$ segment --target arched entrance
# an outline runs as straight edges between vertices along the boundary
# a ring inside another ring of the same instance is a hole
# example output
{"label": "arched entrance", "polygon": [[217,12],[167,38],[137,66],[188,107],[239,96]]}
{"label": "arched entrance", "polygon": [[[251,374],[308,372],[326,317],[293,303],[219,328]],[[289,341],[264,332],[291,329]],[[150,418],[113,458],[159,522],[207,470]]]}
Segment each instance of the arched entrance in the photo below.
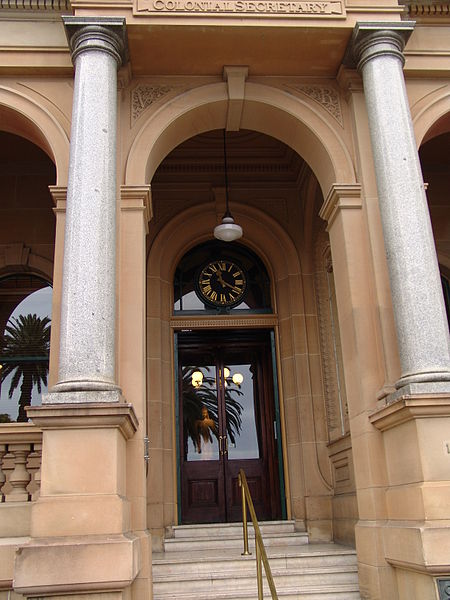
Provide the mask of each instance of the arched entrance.
{"label": "arched entrance", "polygon": [[450,321],[450,237],[448,233],[449,221],[449,208],[450,202],[447,193],[450,181],[450,112],[447,112],[430,127],[419,149],[419,154],[424,180],[428,183],[427,197],[434,235],[444,295],[444,299],[448,317]]}
{"label": "arched entrance", "polygon": [[[214,520],[233,520],[233,507],[228,505],[227,512],[205,518],[200,509],[191,517],[183,515],[182,464],[180,457],[184,451],[184,433],[180,436],[182,414],[177,411],[177,398],[180,394],[179,341],[184,345],[186,374],[194,367],[206,366],[216,373],[214,386],[218,386],[227,360],[222,359],[225,344],[251,333],[243,343],[248,344],[253,334],[263,336],[263,350],[272,372],[278,376],[278,385],[269,381],[266,388],[278,389],[280,401],[279,434],[274,435],[273,403],[266,412],[266,419],[254,427],[265,427],[279,463],[267,468],[269,483],[258,483],[263,491],[261,503],[270,506],[263,518],[283,516],[282,488],[279,481],[280,471],[285,480],[286,516],[297,520],[301,527],[311,514],[321,519],[316,529],[323,539],[330,539],[330,498],[331,480],[327,449],[328,440],[324,408],[314,276],[314,245],[321,223],[317,215],[322,198],[317,181],[306,163],[290,148],[273,139],[252,131],[241,131],[229,136],[230,207],[234,217],[244,230],[242,246],[253,252],[265,266],[271,284],[270,307],[268,311],[218,313],[213,311],[201,316],[192,311],[177,315],[175,286],[177,265],[190,250],[213,239],[212,230],[224,213],[222,134],[220,130],[193,137],[166,157],[152,180],[153,220],[150,225],[147,279],[148,307],[148,424],[150,452],[148,487],[148,518],[155,537],[166,526],[185,521]],[[208,502],[220,485],[229,489],[220,498],[225,506],[233,496],[233,474],[226,484],[226,473],[232,473],[233,465],[220,463],[220,446],[216,437],[219,460],[214,465],[216,471],[221,468],[223,483],[211,481],[198,493]],[[213,345],[213,338],[217,340],[213,360],[207,354],[203,362],[202,347]],[[223,435],[224,424],[217,422],[218,436]],[[195,453],[195,437],[187,440]],[[219,397],[215,410],[220,411],[223,400]],[[271,335],[275,352],[271,353],[270,341]],[[193,338],[192,354],[187,346]],[[201,412],[193,421],[201,421]]]}
{"label": "arched entrance", "polygon": [[[2,184],[2,198],[0,208],[0,404],[0,422],[28,421],[25,408],[32,404],[40,404],[40,394],[46,391],[48,383],[52,295],[53,263],[55,244],[55,219],[52,209],[52,202],[48,187],[56,178],[55,166],[45,152],[24,137],[1,130],[0,135],[0,176]],[[6,110],[0,106],[1,115]]]}
{"label": "arched entrance", "polygon": [[[257,253],[267,267],[273,286],[273,305],[276,315],[256,315],[247,321],[247,328],[274,328],[277,352],[287,516],[297,519],[300,526],[310,519],[314,539],[331,539],[331,475],[327,447],[329,440],[325,421],[324,394],[315,285],[315,261],[312,246],[318,224],[324,228],[317,214],[325,196],[332,197],[336,181],[353,184],[355,176],[349,149],[350,142],[333,116],[309,97],[253,82],[246,82],[239,136],[244,128],[266,134],[284,142],[294,158],[301,156],[305,171],[298,172],[287,203],[280,194],[284,185],[266,186],[260,172],[253,177],[262,189],[257,201],[250,203],[244,186],[231,199],[233,215],[244,228],[243,243]],[[155,541],[163,536],[165,528],[179,522],[176,447],[174,330],[192,328],[193,320],[180,321],[173,313],[173,281],[176,265],[190,248],[212,238],[212,229],[220,222],[224,209],[222,148],[219,161],[220,178],[214,182],[210,172],[200,185],[195,173],[200,173],[205,156],[214,159],[214,153],[204,154],[191,169],[181,186],[177,177],[183,163],[168,161],[170,152],[183,142],[198,144],[201,134],[225,127],[229,100],[226,83],[220,82],[183,92],[147,109],[146,120],[141,117],[136,121],[126,163],[124,194],[142,194],[143,183],[151,182],[153,216],[147,238],[147,423],[150,455],[147,485],[147,521]],[[242,319],[228,319],[226,324],[210,318],[205,323],[204,328],[241,328]],[[168,167],[162,181],[168,188],[162,196],[155,170]],[[133,342],[124,328],[122,337],[131,348]],[[283,171],[279,171],[280,180],[284,183]]]}

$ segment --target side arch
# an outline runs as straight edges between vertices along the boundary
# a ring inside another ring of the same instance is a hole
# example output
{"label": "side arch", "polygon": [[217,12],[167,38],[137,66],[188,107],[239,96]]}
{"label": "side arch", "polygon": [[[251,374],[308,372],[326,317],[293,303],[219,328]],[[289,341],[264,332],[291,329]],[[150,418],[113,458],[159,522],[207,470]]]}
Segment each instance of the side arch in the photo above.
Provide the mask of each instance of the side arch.
{"label": "side arch", "polygon": [[63,127],[49,111],[21,92],[4,86],[0,86],[0,105],[1,129],[25,138],[42,149],[56,165],[57,185],[67,185],[69,157],[69,137]]}
{"label": "side arch", "polygon": [[34,253],[22,243],[17,243],[5,246],[0,249],[0,276],[4,276],[18,271],[23,272],[28,272],[44,278],[49,283],[53,283],[53,263],[46,258],[38,255]]}
{"label": "side arch", "polygon": [[[301,155],[311,167],[317,178],[325,197],[334,182],[355,183],[355,174],[349,150],[336,129],[307,98],[303,99],[292,96],[286,92],[260,83],[247,82],[241,127],[267,134],[285,143]],[[125,172],[125,185],[137,185],[150,181],[158,166],[170,151],[185,140],[205,131],[225,128],[228,105],[227,84],[220,82],[191,90],[171,100],[150,116],[136,137],[128,156]]]}
{"label": "side arch", "polygon": [[450,132],[450,84],[439,88],[421,100],[411,109],[417,145],[419,147],[438,132],[433,131],[434,126],[442,119],[445,119],[444,129]]}

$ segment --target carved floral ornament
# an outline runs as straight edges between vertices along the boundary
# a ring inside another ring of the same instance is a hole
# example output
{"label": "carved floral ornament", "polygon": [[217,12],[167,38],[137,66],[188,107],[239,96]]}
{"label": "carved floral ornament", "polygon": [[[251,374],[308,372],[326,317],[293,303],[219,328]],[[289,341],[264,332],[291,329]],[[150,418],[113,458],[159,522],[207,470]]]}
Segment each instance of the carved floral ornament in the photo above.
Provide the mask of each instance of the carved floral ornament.
{"label": "carved floral ornament", "polygon": [[339,94],[334,88],[311,85],[307,85],[285,84],[285,87],[296,92],[299,92],[309,97],[320,105],[337,120],[340,125],[343,126],[342,112],[341,107]]}
{"label": "carved floral ornament", "polygon": [[150,106],[165,96],[175,88],[171,86],[155,84],[153,85],[146,84],[140,84],[132,90],[131,105],[131,112],[132,122],[135,122],[142,113]]}

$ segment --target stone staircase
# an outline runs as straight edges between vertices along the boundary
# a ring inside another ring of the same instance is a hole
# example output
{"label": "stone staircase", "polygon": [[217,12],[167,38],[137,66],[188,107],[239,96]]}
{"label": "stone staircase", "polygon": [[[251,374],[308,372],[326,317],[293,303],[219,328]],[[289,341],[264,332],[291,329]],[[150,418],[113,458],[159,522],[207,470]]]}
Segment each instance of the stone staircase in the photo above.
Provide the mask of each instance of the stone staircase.
{"label": "stone staircase", "polygon": [[[153,553],[153,600],[248,600],[257,598],[256,572],[253,527],[249,524],[249,532],[251,556],[242,557],[242,525],[235,524],[217,525],[193,525],[173,527],[173,537],[165,538],[164,553]],[[350,548],[329,543],[308,543],[307,533],[295,531],[293,521],[264,522],[260,525],[279,600],[360,600],[355,551]],[[270,599],[270,594],[264,574],[264,598]]]}

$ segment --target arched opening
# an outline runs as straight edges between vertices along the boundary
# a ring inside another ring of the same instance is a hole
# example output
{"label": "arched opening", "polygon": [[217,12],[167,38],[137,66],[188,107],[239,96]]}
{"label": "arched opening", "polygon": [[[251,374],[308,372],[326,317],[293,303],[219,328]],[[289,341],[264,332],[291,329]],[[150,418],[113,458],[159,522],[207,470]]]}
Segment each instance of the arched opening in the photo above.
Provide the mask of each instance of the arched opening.
{"label": "arched opening", "polygon": [[[250,333],[273,338],[274,352],[269,361],[274,380],[271,384],[279,395],[280,423],[278,434],[271,415],[268,420],[274,448],[280,442],[281,447],[278,458],[285,481],[286,516],[309,528],[319,539],[331,539],[331,475],[327,446],[330,441],[326,413],[330,405],[323,384],[322,342],[329,332],[320,336],[318,301],[323,241],[328,235],[318,215],[323,199],[321,188],[308,163],[290,147],[276,139],[253,130],[227,132],[228,166],[230,207],[235,219],[244,229],[244,237],[237,243],[256,256],[266,270],[271,289],[270,305],[260,312],[234,307],[230,311],[207,309],[201,314],[180,314],[176,307],[177,269],[185,257],[194,257],[196,248],[207,248],[213,240],[213,227],[221,220],[225,206],[222,130],[213,129],[186,140],[166,156],[157,169],[151,183],[154,218],[149,224],[147,285],[148,303],[147,331],[148,419],[150,451],[155,458],[148,473],[148,520],[154,536],[161,535],[165,526],[183,521],[181,489],[180,454],[186,441],[188,451],[195,455],[195,433],[179,436],[178,424],[182,416],[176,410],[176,394],[182,394],[183,377],[190,386],[190,371],[203,356],[206,367],[212,367],[200,349],[212,344],[214,335],[219,354],[228,342]],[[186,365],[177,360],[177,343],[181,338]],[[190,267],[193,279],[207,257]],[[281,516],[282,505],[279,501],[277,510],[268,517]],[[211,494],[222,484],[210,482]],[[208,438],[214,448],[215,435],[210,431]],[[201,411],[192,422],[201,421]],[[188,291],[196,295],[192,282]],[[214,362],[215,373],[222,368]],[[202,518],[195,516],[186,521]]]}
{"label": "arched opening", "polygon": [[448,192],[450,185],[450,112],[439,119],[431,128],[427,134],[424,142],[420,148],[419,153],[424,180],[427,185],[427,196],[440,270],[447,315],[450,316],[450,289],[449,285],[450,269],[450,200]]}
{"label": "arched opening", "polygon": [[55,239],[55,220],[48,186],[54,184],[56,176],[54,164],[40,148],[24,138],[9,132],[0,131],[0,179],[2,194],[0,205],[0,319],[0,395],[0,411],[3,421],[27,421],[25,406],[39,403],[42,392],[46,391],[49,362],[50,332],[52,297],[51,276]]}

